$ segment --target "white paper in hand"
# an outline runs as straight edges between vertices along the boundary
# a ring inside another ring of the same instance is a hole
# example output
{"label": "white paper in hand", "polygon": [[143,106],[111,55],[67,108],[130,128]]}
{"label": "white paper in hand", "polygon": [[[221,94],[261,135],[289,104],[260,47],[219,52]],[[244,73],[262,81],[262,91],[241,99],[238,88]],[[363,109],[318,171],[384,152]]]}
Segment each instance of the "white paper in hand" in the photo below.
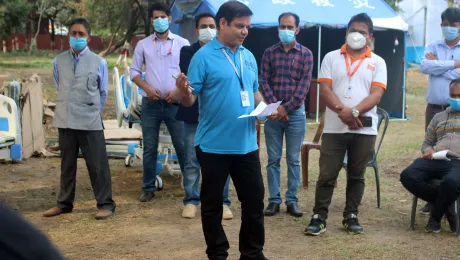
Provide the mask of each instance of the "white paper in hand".
{"label": "white paper in hand", "polygon": [[259,105],[248,115],[242,115],[237,118],[242,118],[260,116],[270,116],[273,112],[277,110],[282,101],[278,101],[277,103],[273,103],[268,105],[266,104],[263,101],[259,103]]}
{"label": "white paper in hand", "polygon": [[444,160],[449,161],[451,160],[447,157],[449,150],[442,150],[444,151],[440,151],[433,154],[433,159],[436,160]]}

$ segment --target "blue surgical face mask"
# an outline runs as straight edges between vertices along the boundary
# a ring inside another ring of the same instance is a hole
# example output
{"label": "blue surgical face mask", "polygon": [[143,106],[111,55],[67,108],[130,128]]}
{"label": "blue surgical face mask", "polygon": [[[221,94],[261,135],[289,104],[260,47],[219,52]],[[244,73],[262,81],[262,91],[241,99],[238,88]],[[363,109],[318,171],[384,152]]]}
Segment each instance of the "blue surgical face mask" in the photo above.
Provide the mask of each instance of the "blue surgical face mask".
{"label": "blue surgical face mask", "polygon": [[295,39],[295,32],[290,30],[279,30],[279,37],[282,42],[286,44],[288,44],[294,41]]}
{"label": "blue surgical face mask", "polygon": [[460,99],[449,98],[449,104],[453,110],[458,111],[460,111]]}
{"label": "blue surgical face mask", "polygon": [[77,51],[79,51],[83,49],[87,44],[87,38],[76,38],[71,36],[69,40],[69,43],[72,48]]}
{"label": "blue surgical face mask", "polygon": [[442,32],[446,40],[451,41],[456,39],[459,35],[459,28],[455,27],[445,26],[442,27]]}
{"label": "blue surgical face mask", "polygon": [[168,18],[158,18],[154,20],[154,25],[153,23],[154,29],[154,30],[160,33],[163,33],[168,30],[169,26],[169,22]]}

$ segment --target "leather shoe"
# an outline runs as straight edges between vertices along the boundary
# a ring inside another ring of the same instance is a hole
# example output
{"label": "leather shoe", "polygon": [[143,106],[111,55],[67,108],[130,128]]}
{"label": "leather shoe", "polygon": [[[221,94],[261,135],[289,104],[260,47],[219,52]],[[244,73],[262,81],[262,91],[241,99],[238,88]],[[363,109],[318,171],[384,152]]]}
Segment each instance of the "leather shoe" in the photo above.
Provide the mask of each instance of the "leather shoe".
{"label": "leather shoe", "polygon": [[303,213],[298,206],[297,203],[291,203],[287,205],[287,213],[295,217],[302,217],[303,215]]}
{"label": "leather shoe", "polygon": [[72,211],[72,209],[63,209],[56,207],[54,207],[42,213],[43,217],[52,217],[57,216],[62,214],[71,213]]}
{"label": "leather shoe", "polygon": [[279,211],[280,213],[280,205],[275,203],[269,203],[269,204],[265,210],[264,213],[265,216],[273,216],[277,214]]}
{"label": "leather shoe", "polygon": [[107,218],[112,216],[114,215],[114,211],[103,209],[99,210],[98,210],[95,216],[95,219],[100,220],[107,219]]}

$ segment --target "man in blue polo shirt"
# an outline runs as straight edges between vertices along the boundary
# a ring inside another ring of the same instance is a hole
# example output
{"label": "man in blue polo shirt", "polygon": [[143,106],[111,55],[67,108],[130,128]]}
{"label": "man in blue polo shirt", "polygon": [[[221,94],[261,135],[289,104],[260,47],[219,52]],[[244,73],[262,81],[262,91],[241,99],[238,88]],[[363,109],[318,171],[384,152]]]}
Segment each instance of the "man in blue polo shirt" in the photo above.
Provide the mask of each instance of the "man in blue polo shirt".
{"label": "man in blue polo shirt", "polygon": [[264,99],[258,91],[258,73],[256,61],[252,53],[241,46],[248,33],[252,12],[246,5],[236,1],[223,3],[215,16],[219,33],[217,38],[202,47],[193,57],[188,72],[188,79],[183,73],[177,79],[176,86],[181,93],[181,104],[191,107],[198,98],[199,104],[199,123],[195,139],[197,157],[202,169],[201,204],[201,214],[203,230],[207,246],[206,252],[209,259],[227,259],[229,244],[221,224],[223,199],[222,194],[227,178],[231,176],[242,207],[240,238],[240,259],[265,259],[263,254],[264,236],[264,219],[263,208],[264,190],[256,136],[256,123],[254,117],[238,119],[239,115],[248,114]]}

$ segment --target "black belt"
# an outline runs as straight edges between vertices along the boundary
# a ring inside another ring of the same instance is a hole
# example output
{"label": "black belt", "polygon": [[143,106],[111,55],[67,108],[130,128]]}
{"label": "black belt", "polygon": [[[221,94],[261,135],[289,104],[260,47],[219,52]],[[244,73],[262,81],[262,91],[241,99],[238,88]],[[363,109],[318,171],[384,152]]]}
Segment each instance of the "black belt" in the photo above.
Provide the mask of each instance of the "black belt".
{"label": "black belt", "polygon": [[428,104],[430,106],[434,108],[441,109],[441,110],[445,110],[449,107],[451,106],[448,104],[444,105]]}

